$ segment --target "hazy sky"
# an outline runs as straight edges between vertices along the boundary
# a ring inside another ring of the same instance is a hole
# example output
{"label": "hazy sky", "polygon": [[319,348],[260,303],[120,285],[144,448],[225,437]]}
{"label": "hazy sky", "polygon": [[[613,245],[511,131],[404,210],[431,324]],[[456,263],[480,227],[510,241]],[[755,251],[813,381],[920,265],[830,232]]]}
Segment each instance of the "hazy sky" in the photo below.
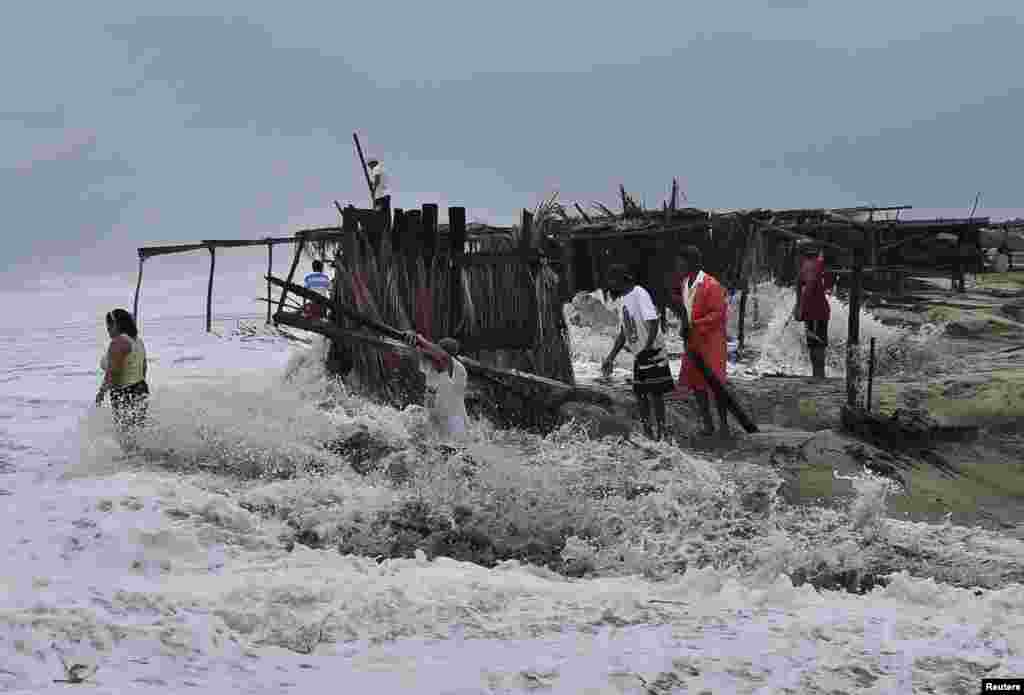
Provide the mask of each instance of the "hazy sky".
{"label": "hazy sky", "polygon": [[394,206],[465,204],[471,218],[506,223],[556,188],[563,203],[616,202],[619,182],[654,206],[666,197],[673,176],[679,177],[691,205],[718,208],[903,204],[966,215],[976,192],[982,192],[981,214],[1015,214],[1024,204],[1021,174],[1024,101],[1024,5],[1017,0],[975,2],[809,0],[609,3],[562,1],[387,3],[178,2],[18,3],[7,9],[0,31],[0,182],[5,265],[0,284],[29,288],[40,267],[51,273],[133,271],[140,244],[290,234],[303,225],[336,223],[331,200],[365,205],[367,194],[350,136],[358,130],[368,154],[380,156],[394,178]]}

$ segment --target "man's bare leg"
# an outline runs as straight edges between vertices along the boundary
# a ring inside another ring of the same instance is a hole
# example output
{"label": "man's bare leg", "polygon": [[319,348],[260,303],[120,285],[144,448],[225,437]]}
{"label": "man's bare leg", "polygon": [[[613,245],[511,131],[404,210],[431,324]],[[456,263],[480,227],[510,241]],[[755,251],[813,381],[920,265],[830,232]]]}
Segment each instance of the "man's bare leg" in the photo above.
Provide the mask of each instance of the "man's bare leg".
{"label": "man's bare leg", "polygon": [[714,435],[715,431],[710,408],[709,396],[707,392],[702,390],[694,391],[694,396],[697,403],[700,414],[704,423],[704,428],[701,433],[703,436],[710,436]]}
{"label": "man's bare leg", "polygon": [[657,439],[661,440],[665,439],[667,434],[666,429],[666,408],[663,394],[656,394],[649,397],[653,400],[654,406],[654,410],[657,427]]}
{"label": "man's bare leg", "polygon": [[642,395],[638,395],[638,400],[640,415],[644,433],[649,439],[654,439],[654,433],[650,419],[650,396],[646,394]]}

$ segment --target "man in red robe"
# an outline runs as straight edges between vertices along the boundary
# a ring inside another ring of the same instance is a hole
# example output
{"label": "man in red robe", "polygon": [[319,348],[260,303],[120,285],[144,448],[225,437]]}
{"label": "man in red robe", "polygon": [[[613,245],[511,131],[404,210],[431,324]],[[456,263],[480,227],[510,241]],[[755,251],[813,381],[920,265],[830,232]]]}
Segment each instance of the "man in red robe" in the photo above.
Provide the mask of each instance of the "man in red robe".
{"label": "man in red robe", "polygon": [[795,308],[795,318],[805,323],[807,340],[813,376],[815,380],[825,380],[825,366],[828,341],[828,325],[830,317],[830,308],[826,294],[832,290],[832,279],[830,274],[826,273],[824,257],[819,246],[808,240],[801,245],[801,262],[797,280],[797,300]]}
{"label": "man in red robe", "polygon": [[[727,330],[727,313],[728,305],[726,292],[717,279],[703,271],[700,250],[693,245],[682,248],[676,259],[676,269],[671,290],[673,307],[681,320],[681,335],[687,343],[687,353],[697,353],[722,384],[726,384]],[[715,432],[710,406],[710,388],[702,372],[688,357],[684,357],[680,372],[679,388],[688,387],[693,392],[704,423],[703,435],[712,436]],[[729,436],[728,413],[725,403],[715,398],[723,436]]]}

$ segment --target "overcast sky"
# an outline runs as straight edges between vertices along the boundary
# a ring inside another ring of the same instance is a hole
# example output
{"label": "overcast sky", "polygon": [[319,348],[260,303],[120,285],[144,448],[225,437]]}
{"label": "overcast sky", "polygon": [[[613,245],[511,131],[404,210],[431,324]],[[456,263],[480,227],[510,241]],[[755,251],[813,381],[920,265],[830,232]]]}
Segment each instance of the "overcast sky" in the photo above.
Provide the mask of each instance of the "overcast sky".
{"label": "overcast sky", "polygon": [[613,3],[583,1],[324,3],[174,2],[151,14],[141,2],[54,3],[37,1],[9,6],[0,29],[0,182],[5,263],[0,285],[30,288],[38,272],[83,274],[134,270],[139,244],[291,234],[301,226],[336,223],[332,200],[365,206],[368,195],[352,146],[352,131],[359,131],[368,154],[381,158],[393,177],[395,206],[465,204],[471,218],[504,224],[557,188],[563,203],[616,202],[619,182],[650,205],[661,205],[676,175],[691,205],[721,208],[907,204],[966,216],[976,193],[982,192],[979,214],[1014,215],[1024,208],[1022,127],[1024,110],[1024,5],[1020,1],[738,0]]}

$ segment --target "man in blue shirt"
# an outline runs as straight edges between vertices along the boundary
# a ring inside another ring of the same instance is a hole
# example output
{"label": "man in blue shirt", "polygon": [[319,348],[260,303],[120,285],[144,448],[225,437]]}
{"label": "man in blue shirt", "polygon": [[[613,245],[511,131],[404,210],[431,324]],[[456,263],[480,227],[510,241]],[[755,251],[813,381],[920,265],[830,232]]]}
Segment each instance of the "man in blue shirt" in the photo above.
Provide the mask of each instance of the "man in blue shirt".
{"label": "man in blue shirt", "polygon": [[[323,272],[323,262],[319,260],[314,260],[312,264],[313,272],[306,275],[304,283],[305,288],[316,292],[325,297],[330,297],[331,283],[330,277]],[[320,305],[313,302],[306,302],[304,309],[305,318],[315,319],[322,318],[322,311]]]}

